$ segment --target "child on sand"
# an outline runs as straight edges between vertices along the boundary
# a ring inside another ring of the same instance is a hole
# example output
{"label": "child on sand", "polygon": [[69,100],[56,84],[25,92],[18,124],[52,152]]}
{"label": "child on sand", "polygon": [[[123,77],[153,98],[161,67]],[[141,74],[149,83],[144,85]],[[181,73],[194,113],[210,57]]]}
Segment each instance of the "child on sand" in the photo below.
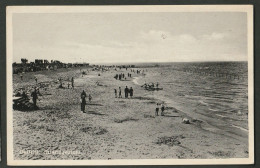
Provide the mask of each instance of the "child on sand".
{"label": "child on sand", "polygon": [[117,97],[117,89],[114,89],[115,97],[116,99]]}
{"label": "child on sand", "polygon": [[92,97],[89,93],[89,102],[91,102],[92,98]]}
{"label": "child on sand", "polygon": [[164,116],[164,112],[165,108],[164,104],[161,104],[161,116]]}
{"label": "child on sand", "polygon": [[121,87],[119,87],[119,98],[122,98],[122,96],[121,93],[122,95],[121,91]]}
{"label": "child on sand", "polygon": [[155,116],[158,116],[159,108],[159,103],[157,103],[155,111]]}

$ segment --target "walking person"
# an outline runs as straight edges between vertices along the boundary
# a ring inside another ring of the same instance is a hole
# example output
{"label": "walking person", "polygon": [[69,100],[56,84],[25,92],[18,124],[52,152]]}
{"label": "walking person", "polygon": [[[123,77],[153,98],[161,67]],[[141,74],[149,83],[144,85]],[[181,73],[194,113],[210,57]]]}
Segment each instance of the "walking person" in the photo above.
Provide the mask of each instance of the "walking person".
{"label": "walking person", "polygon": [[36,87],[35,87],[33,92],[31,94],[33,102],[34,109],[38,108],[37,107],[37,100],[38,98],[37,91]]}
{"label": "walking person", "polygon": [[125,93],[125,98],[129,98],[128,97],[129,90],[127,86],[126,87],[124,91]]}
{"label": "walking person", "polygon": [[84,114],[85,112],[86,98],[86,94],[84,90],[83,90],[81,94],[81,110]]}
{"label": "walking person", "polygon": [[163,103],[161,105],[161,116],[164,116],[164,113],[165,107]]}
{"label": "walking person", "polygon": [[134,97],[133,96],[133,89],[134,88],[130,87],[129,92],[130,94],[130,98]]}
{"label": "walking person", "polygon": [[121,86],[120,88],[119,86],[119,98],[122,98]]}
{"label": "walking person", "polygon": [[38,80],[36,76],[35,79],[36,84],[37,84],[37,80]]}
{"label": "walking person", "polygon": [[73,90],[74,88],[74,78],[72,76],[71,80],[71,84]]}
{"label": "walking person", "polygon": [[158,116],[159,108],[159,103],[157,103],[155,111],[155,116]]}
{"label": "walking person", "polygon": [[117,97],[117,89],[114,89],[115,97],[116,99]]}

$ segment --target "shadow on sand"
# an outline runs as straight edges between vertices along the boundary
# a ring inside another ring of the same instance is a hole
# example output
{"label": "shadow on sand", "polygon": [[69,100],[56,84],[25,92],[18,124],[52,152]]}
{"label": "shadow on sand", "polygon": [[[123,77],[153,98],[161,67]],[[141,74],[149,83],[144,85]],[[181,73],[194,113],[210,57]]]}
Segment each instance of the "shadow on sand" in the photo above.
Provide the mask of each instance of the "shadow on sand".
{"label": "shadow on sand", "polygon": [[103,115],[101,116],[105,115],[107,114],[104,114],[93,111],[89,111],[86,113],[90,114],[99,115]]}
{"label": "shadow on sand", "polygon": [[182,116],[170,115],[164,115],[164,117],[180,117]]}
{"label": "shadow on sand", "polygon": [[87,103],[86,105],[99,106],[104,106],[101,104],[91,103]]}

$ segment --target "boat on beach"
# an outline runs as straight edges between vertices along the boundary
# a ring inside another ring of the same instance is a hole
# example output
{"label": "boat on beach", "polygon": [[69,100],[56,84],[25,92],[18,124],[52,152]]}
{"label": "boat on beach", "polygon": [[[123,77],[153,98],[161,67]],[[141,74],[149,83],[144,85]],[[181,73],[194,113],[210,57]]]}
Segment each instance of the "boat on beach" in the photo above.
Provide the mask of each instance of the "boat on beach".
{"label": "boat on beach", "polygon": [[159,88],[158,86],[154,87],[156,86],[152,83],[148,84],[145,83],[145,84],[140,87],[144,87],[146,90],[150,91],[154,91],[163,90],[163,88]]}

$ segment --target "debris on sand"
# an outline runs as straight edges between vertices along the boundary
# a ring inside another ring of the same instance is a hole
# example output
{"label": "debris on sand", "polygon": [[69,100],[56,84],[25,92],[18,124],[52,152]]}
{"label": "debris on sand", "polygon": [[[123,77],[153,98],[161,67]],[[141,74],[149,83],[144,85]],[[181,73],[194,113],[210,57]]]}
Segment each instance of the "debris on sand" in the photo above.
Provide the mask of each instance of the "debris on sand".
{"label": "debris on sand", "polygon": [[144,118],[155,118],[155,116],[144,114]]}
{"label": "debris on sand", "polygon": [[157,144],[162,145],[160,144],[164,144],[170,146],[179,145],[182,143],[178,140],[180,139],[184,139],[185,137],[183,135],[179,135],[177,136],[173,136],[169,137],[165,136],[163,137],[159,137],[159,138],[156,143]]}
{"label": "debris on sand", "polygon": [[100,135],[104,134],[108,132],[105,128],[97,127],[93,127],[90,126],[82,128],[79,130],[85,133],[88,133],[94,135]]}
{"label": "debris on sand", "polygon": [[190,124],[190,120],[186,118],[183,118],[182,122],[185,124]]}
{"label": "debris on sand", "polygon": [[219,150],[220,151],[212,152],[207,152],[210,154],[216,157],[225,158],[226,158],[231,156],[231,152],[229,151],[227,152]]}
{"label": "debris on sand", "polygon": [[195,123],[202,123],[203,121],[196,119],[192,119],[191,121]]}
{"label": "debris on sand", "polygon": [[118,123],[122,123],[128,121],[137,121],[139,120],[131,117],[126,117],[128,118],[120,119],[114,119],[114,122]]}

